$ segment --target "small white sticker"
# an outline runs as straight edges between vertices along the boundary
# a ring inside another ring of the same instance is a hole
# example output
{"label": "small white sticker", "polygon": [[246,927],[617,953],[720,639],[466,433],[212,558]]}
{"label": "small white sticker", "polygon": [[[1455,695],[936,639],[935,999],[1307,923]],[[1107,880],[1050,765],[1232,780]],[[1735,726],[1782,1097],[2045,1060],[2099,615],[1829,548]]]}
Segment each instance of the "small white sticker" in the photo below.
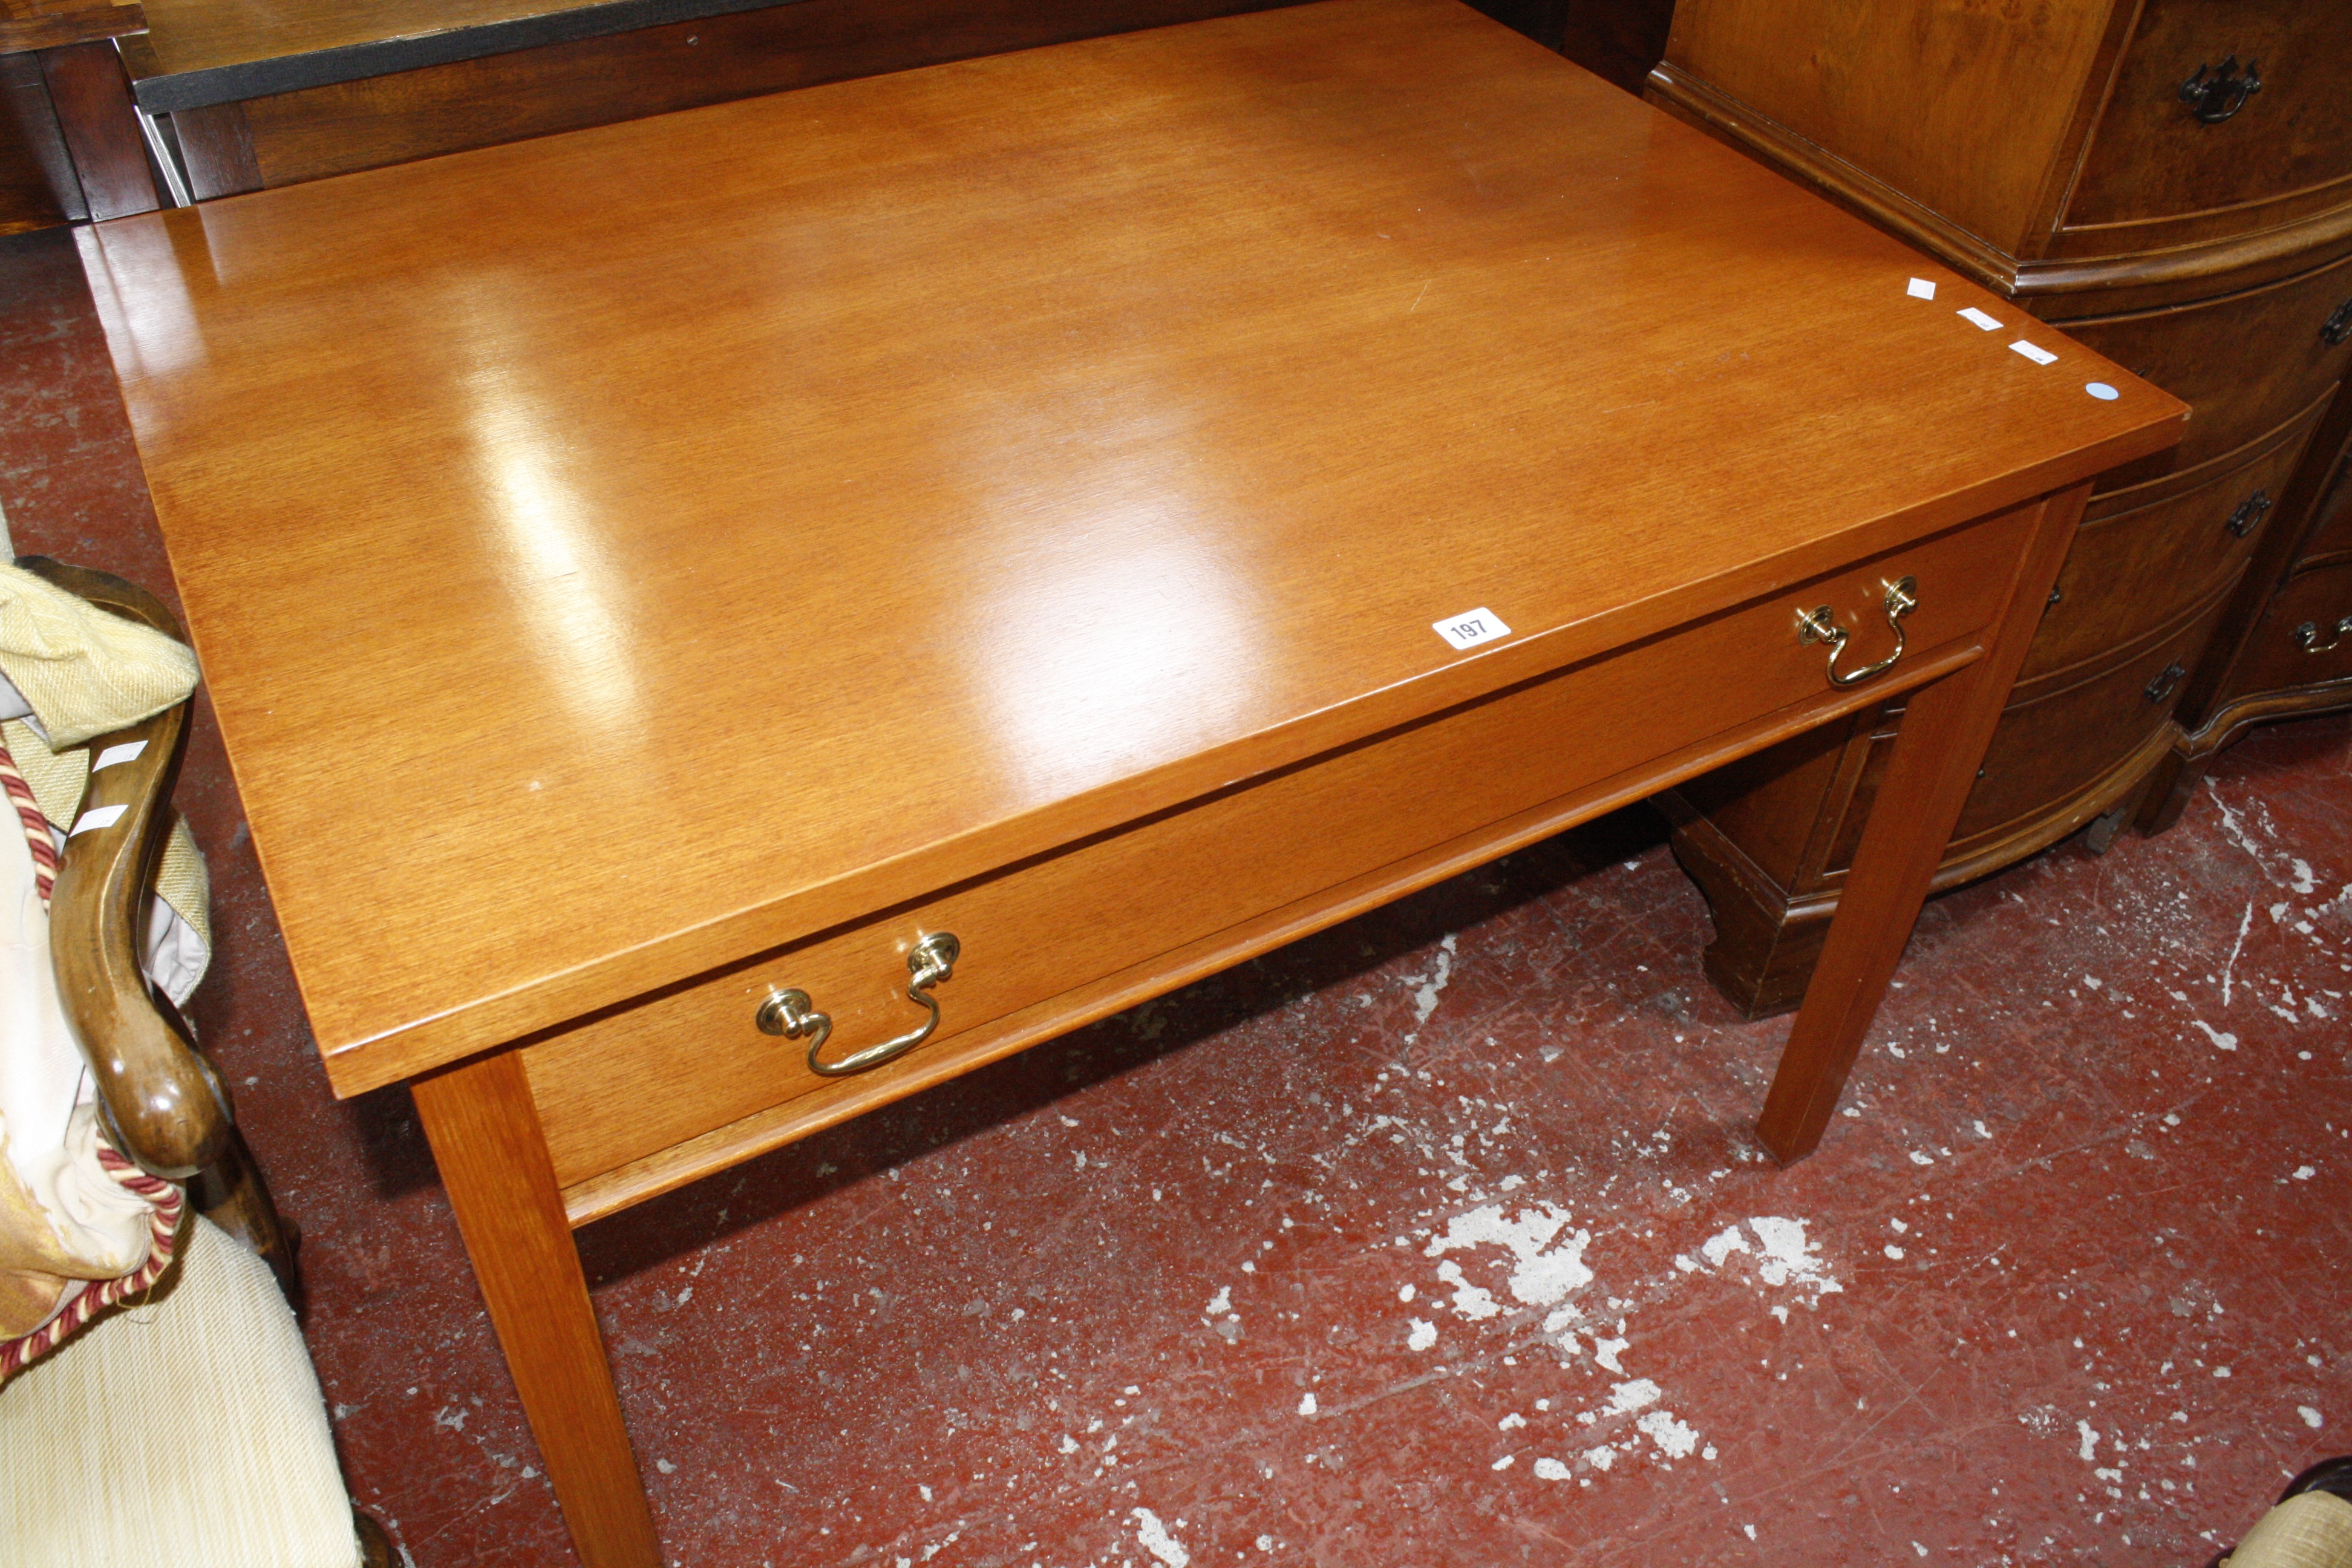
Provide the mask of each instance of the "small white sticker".
{"label": "small white sticker", "polygon": [[2037,363],[2045,365],[2055,362],[2057,355],[2026,340],[2019,340],[2008,345],[2012,351]]}
{"label": "small white sticker", "polygon": [[1908,280],[1906,293],[1911,298],[1932,300],[1936,297],[1937,286],[1933,280],[1914,277]]}
{"label": "small white sticker", "polygon": [[90,809],[81,816],[70,832],[69,837],[95,829],[102,829],[112,826],[122,817],[128,808],[124,804]]}
{"label": "small white sticker", "polygon": [[131,763],[142,754],[148,744],[145,740],[110,746],[102,751],[91,765],[92,773],[115,765]]}
{"label": "small white sticker", "polygon": [[1979,309],[1969,307],[1959,310],[1956,313],[1985,331],[1997,330],[2002,325],[2000,321]]}
{"label": "small white sticker", "polygon": [[2120,396],[2118,390],[2111,384],[2101,382],[2092,382],[2085,384],[2085,392],[2096,399],[2104,401],[2115,401]]}
{"label": "small white sticker", "polygon": [[1488,608],[1481,607],[1433,623],[1433,628],[1454,649],[1464,649],[1510,635],[1510,628]]}

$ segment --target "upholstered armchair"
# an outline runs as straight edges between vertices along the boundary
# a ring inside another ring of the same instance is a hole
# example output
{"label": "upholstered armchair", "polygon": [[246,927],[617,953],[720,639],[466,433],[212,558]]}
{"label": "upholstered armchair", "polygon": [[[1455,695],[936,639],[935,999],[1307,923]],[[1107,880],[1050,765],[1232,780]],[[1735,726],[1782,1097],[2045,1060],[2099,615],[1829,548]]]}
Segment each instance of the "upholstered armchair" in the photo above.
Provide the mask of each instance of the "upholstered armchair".
{"label": "upholstered armchair", "polygon": [[[177,1252],[154,1283],[64,1334],[0,1386],[0,1557],[13,1568],[133,1563],[142,1568],[371,1568],[392,1562],[383,1531],[352,1508],[337,1465],[320,1390],[289,1301],[295,1286],[293,1247],[233,1120],[229,1094],[150,974],[155,960],[151,892],[172,825],[169,804],[185,742],[190,704],[184,700],[88,744],[92,759],[121,759],[92,770],[54,868],[47,926],[58,1000],[88,1070],[105,1141],[140,1168],[121,1178],[180,1202],[152,1180],[184,1184],[187,1216],[173,1234],[159,1222],[158,1247]],[[111,613],[179,638],[177,624],[152,596],[105,574],[27,557],[16,564]],[[11,844],[0,858],[0,897],[22,905],[44,871],[35,829],[33,850]]]}

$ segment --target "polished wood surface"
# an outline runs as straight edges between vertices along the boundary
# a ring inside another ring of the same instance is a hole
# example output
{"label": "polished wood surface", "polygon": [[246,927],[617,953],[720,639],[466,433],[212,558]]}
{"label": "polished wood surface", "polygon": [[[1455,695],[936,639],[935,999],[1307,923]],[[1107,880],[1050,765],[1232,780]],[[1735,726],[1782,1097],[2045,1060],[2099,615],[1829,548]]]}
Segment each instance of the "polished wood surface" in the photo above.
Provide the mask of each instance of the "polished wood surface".
{"label": "polished wood surface", "polygon": [[211,184],[207,195],[249,190],[823,83],[1250,10],[1287,0],[795,0],[788,4],[474,58],[221,105],[216,112],[240,120],[255,152],[251,180]]}
{"label": "polished wood surface", "polygon": [[37,55],[0,53],[0,235],[48,226],[88,216]]}
{"label": "polished wood surface", "polygon": [[147,23],[141,5],[44,5],[36,0],[0,0],[0,53],[34,50],[112,38],[146,30]]}
{"label": "polished wood surface", "polygon": [[[2179,405],[2053,335],[2059,363],[2038,367],[1952,314],[1987,298],[1948,276],[1934,304],[1906,297],[1909,252],[1471,13],[1433,0],[1348,0],[754,100],[100,226],[86,250],[162,519],[306,998],[340,1091],[383,1083],[1091,834],[2051,489],[2162,444]],[[1430,623],[1485,605],[1516,629],[1492,651],[1454,654]],[[456,244],[415,212],[468,214]],[[378,938],[351,944],[348,910],[366,906]],[[1858,442],[1906,461],[1856,463]]]}
{"label": "polished wood surface", "polygon": [[622,1563],[652,1568],[663,1561],[610,1377],[581,1375],[581,1367],[601,1368],[604,1352],[578,1254],[572,1245],[520,1059],[509,1049],[421,1079],[412,1086],[414,1099],[506,1358],[581,1558],[591,1568]]}
{"label": "polished wood surface", "polygon": [[[1831,926],[1805,1006],[1792,1029],[1758,1127],[1759,1140],[1784,1162],[1801,1157],[1816,1147],[1836,1108],[1837,1096],[1901,954],[1901,945],[1882,939],[1887,929],[1909,931],[1971,790],[1972,773],[1938,763],[1941,757],[1980,755],[2001,721],[2007,694],[2034,635],[2033,616],[2004,613],[1973,680],[1936,682],[1907,699],[1902,731],[1843,891],[1844,914]],[[2055,579],[2089,489],[2085,484],[2047,500],[2011,590],[2027,612]]]}
{"label": "polished wood surface", "polygon": [[[2184,731],[2164,760],[2137,818],[2147,832],[2169,828],[2201,782],[2212,758],[2254,725],[2352,708],[2352,640],[2331,642],[2326,631],[2352,611],[2352,400],[2339,388],[2316,430],[2303,465],[2278,500],[2276,524],[2263,535],[2244,583],[2224,613],[2204,660],[2191,671],[2180,706]],[[2308,624],[2315,647],[2305,648],[2303,629]]]}
{"label": "polished wood surface", "polygon": [[1667,88],[1686,80],[1771,115],[1774,123],[1989,246],[2011,256],[2035,256],[2063,198],[2071,166],[2069,142],[2088,130],[2080,103],[2120,46],[2132,6],[2105,0],[2054,0],[2028,6],[1956,5],[1938,0],[1678,0],[1667,47]]}
{"label": "polished wood surface", "polygon": [[[2352,142],[2341,109],[2352,50],[2339,0],[2262,0],[2222,7],[2205,0],[2053,0],[2032,6],[1955,5],[1941,0],[1680,0],[1665,59],[1651,76],[1651,92],[1737,143],[1751,147],[2003,291],[2025,298],[2093,291],[2119,307],[2118,290],[2147,288],[2158,297],[2242,286],[2309,266],[2315,254],[2352,244]],[[2203,124],[2179,92],[2200,64],[2217,68],[2231,55],[2259,64],[2263,86],[2226,121]]]}
{"label": "polished wood surface", "polygon": [[[2065,212],[2068,229],[2109,231],[2098,238],[2136,246],[2153,221],[2208,216],[2220,223],[2243,222],[2268,201],[2352,201],[2352,115],[2346,112],[2344,83],[2352,79],[2352,26],[2341,0],[2239,0],[2220,7],[2206,0],[2146,0]],[[2224,121],[2205,124],[2181,99],[2180,89],[2202,67],[2217,70],[2230,58],[2256,68],[2262,86]]]}
{"label": "polished wood surface", "polygon": [[[2352,65],[2336,0],[2267,0],[2221,8],[2200,0],[2062,0],[2030,7],[1958,6],[1930,0],[1683,0],[1652,98],[1919,244],[2078,341],[2194,405],[2181,445],[2110,471],[2097,481],[2078,540],[1934,885],[1950,888],[2038,852],[2098,818],[2103,843],[2178,733],[2171,709],[2186,687],[2165,669],[2195,668],[2218,611],[2256,557],[2313,426],[2352,357],[2321,332],[2352,279],[2352,193],[2339,133]],[[1719,928],[1708,968],[1750,1016],[1796,1003],[1885,770],[1891,727],[1855,728],[1833,758],[1820,736],[1790,745],[1685,795],[1677,853],[1708,893]],[[2238,72],[2258,63],[2263,86],[2224,121],[2202,124],[2179,93],[2200,62],[2217,69],[2233,50]]]}
{"label": "polished wood surface", "polygon": [[39,51],[37,55],[54,116],[70,154],[86,213],[95,220],[153,211],[161,202],[131,100],[119,50],[113,42],[89,42]]}
{"label": "polished wood surface", "polygon": [[254,61],[352,47],[393,39],[433,36],[584,8],[571,0],[338,0],[331,5],[302,0],[146,0],[159,68],[171,75],[214,69]]}
{"label": "polished wood surface", "polygon": [[[1906,696],[1912,707],[1824,973],[1773,1093],[1775,1146],[1809,1147],[1872,1016],[2095,472],[2174,441],[2184,406],[2052,332],[2040,366],[1955,314],[1992,298],[1448,0],[1338,1],[855,82],[222,201],[90,231],[83,247],[249,816],[333,1082],[344,1093],[407,1076],[576,1543],[592,1568],[660,1562],[568,1227],[1142,998],[1798,731]],[[910,1022],[904,954],[948,927],[965,941],[933,1040],[873,1073],[820,1081],[751,1016],[772,986],[810,989],[853,1050]],[[1916,590],[1902,660],[1848,688],[1797,617],[1825,605],[1862,662],[1898,646],[1882,607],[1903,577]],[[1435,631],[1477,609],[1510,630],[1464,652]]]}
{"label": "polished wood surface", "polygon": [[[1696,771],[1715,756],[1821,722],[1964,663],[1983,629],[1999,619],[2013,566],[2040,519],[2028,508],[1927,542],[1604,659],[1597,660],[1040,860],[584,1022],[523,1052],[558,1174],[575,1217],[642,1184],[624,1168],[747,1118],[805,1100],[803,1110],[761,1116],[764,1125],[803,1131],[845,1108],[863,1110],[1017,1048],[1041,1022],[1094,1007],[1088,984],[1149,957],[1163,991],[1183,982],[1163,956],[1197,943],[1226,963],[1316,929],[1291,915],[1261,923],[1264,912],[1312,908],[1327,925],[1361,905],[1327,894],[1370,868],[1385,898],[1433,879],[1475,845],[1482,860],[1598,809],[1631,776]],[[953,931],[964,950],[955,979],[939,989],[944,1022],[921,1051],[853,1079],[823,1079],[752,1022],[771,987],[799,986],[819,1000],[844,1040],[886,1038],[910,1021],[903,954],[920,931]],[[1828,689],[1822,652],[1790,635],[1795,607],[1823,602],[1866,612],[1885,579],[1911,574],[1920,585],[1906,663],[1864,691]],[[661,1096],[615,1096],[614,1083],[656,1081]],[[659,1169],[680,1180],[704,1172],[672,1156]],[[1601,713],[1650,715],[1642,723],[1592,725]],[[1169,868],[1212,865],[1215,877],[1171,878]],[[1528,743],[1527,737],[1579,734],[1574,746]]]}
{"label": "polished wood surface", "polygon": [[[231,1137],[229,1100],[214,1070],[153,1002],[142,965],[152,873],[173,821],[169,802],[186,744],[189,706],[183,701],[125,729],[92,739],[92,754],[114,745],[142,747],[131,763],[90,773],[79,812],[121,808],[112,825],[72,835],[61,856],[50,909],[51,943],[60,1007],[84,1055],[120,1151],[154,1175],[183,1182],[222,1156]],[[161,602],[121,579],[37,557],[23,557],[17,564],[105,609],[178,639],[182,631]]]}

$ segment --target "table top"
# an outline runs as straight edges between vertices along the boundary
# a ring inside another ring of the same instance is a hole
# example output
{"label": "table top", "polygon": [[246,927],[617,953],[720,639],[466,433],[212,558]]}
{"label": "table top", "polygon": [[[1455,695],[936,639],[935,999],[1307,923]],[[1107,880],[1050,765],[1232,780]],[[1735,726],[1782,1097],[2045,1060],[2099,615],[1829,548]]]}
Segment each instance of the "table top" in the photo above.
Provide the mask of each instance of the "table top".
{"label": "table top", "polygon": [[[2182,405],[1750,162],[1450,0],[1330,1],[857,80],[98,225],[83,243],[168,547],[298,977],[338,1090],[374,1086],[1104,829],[2097,472],[2174,440]],[[1513,635],[1457,652],[1432,623],[1481,607]]]}
{"label": "table top", "polygon": [[136,97],[152,113],[248,99],[636,29],[792,3],[787,0],[144,0],[150,27],[145,48],[133,56]]}

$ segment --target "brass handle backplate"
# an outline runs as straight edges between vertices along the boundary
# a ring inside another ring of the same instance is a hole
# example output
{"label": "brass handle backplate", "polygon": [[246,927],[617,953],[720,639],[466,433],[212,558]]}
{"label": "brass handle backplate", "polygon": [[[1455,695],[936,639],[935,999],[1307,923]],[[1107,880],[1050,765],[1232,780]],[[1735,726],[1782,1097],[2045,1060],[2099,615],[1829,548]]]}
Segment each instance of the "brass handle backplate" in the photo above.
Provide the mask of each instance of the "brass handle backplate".
{"label": "brass handle backplate", "polygon": [[2326,642],[2320,642],[2321,632],[2316,623],[2306,621],[2296,626],[2293,634],[2297,646],[2307,654],[2320,654],[2335,650],[2347,633],[2352,633],[2352,616],[2346,616],[2336,622]]}
{"label": "brass handle backplate", "polygon": [[812,1071],[826,1078],[846,1076],[877,1068],[919,1045],[935,1032],[940,1021],[940,1006],[929,989],[950,979],[961,946],[953,933],[940,932],[920,939],[908,953],[907,963],[912,979],[905,991],[909,1001],[927,1008],[929,1016],[912,1031],[829,1062],[820,1057],[829,1039],[833,1022],[828,1015],[816,1009],[807,993],[797,989],[772,989],[755,1012],[755,1023],[763,1033],[792,1038],[811,1037],[806,1060]]}
{"label": "brass handle backplate", "polygon": [[1906,575],[1884,584],[1885,590],[1881,608],[1896,642],[1893,651],[1885,658],[1857,669],[1841,673],[1837,663],[1851,637],[1848,629],[1837,624],[1832,608],[1827,605],[1796,613],[1800,643],[1825,642],[1829,647],[1828,678],[1833,688],[1851,688],[1893,668],[1905,654],[1907,637],[1901,622],[1918,606],[1917,585],[1914,577]]}

